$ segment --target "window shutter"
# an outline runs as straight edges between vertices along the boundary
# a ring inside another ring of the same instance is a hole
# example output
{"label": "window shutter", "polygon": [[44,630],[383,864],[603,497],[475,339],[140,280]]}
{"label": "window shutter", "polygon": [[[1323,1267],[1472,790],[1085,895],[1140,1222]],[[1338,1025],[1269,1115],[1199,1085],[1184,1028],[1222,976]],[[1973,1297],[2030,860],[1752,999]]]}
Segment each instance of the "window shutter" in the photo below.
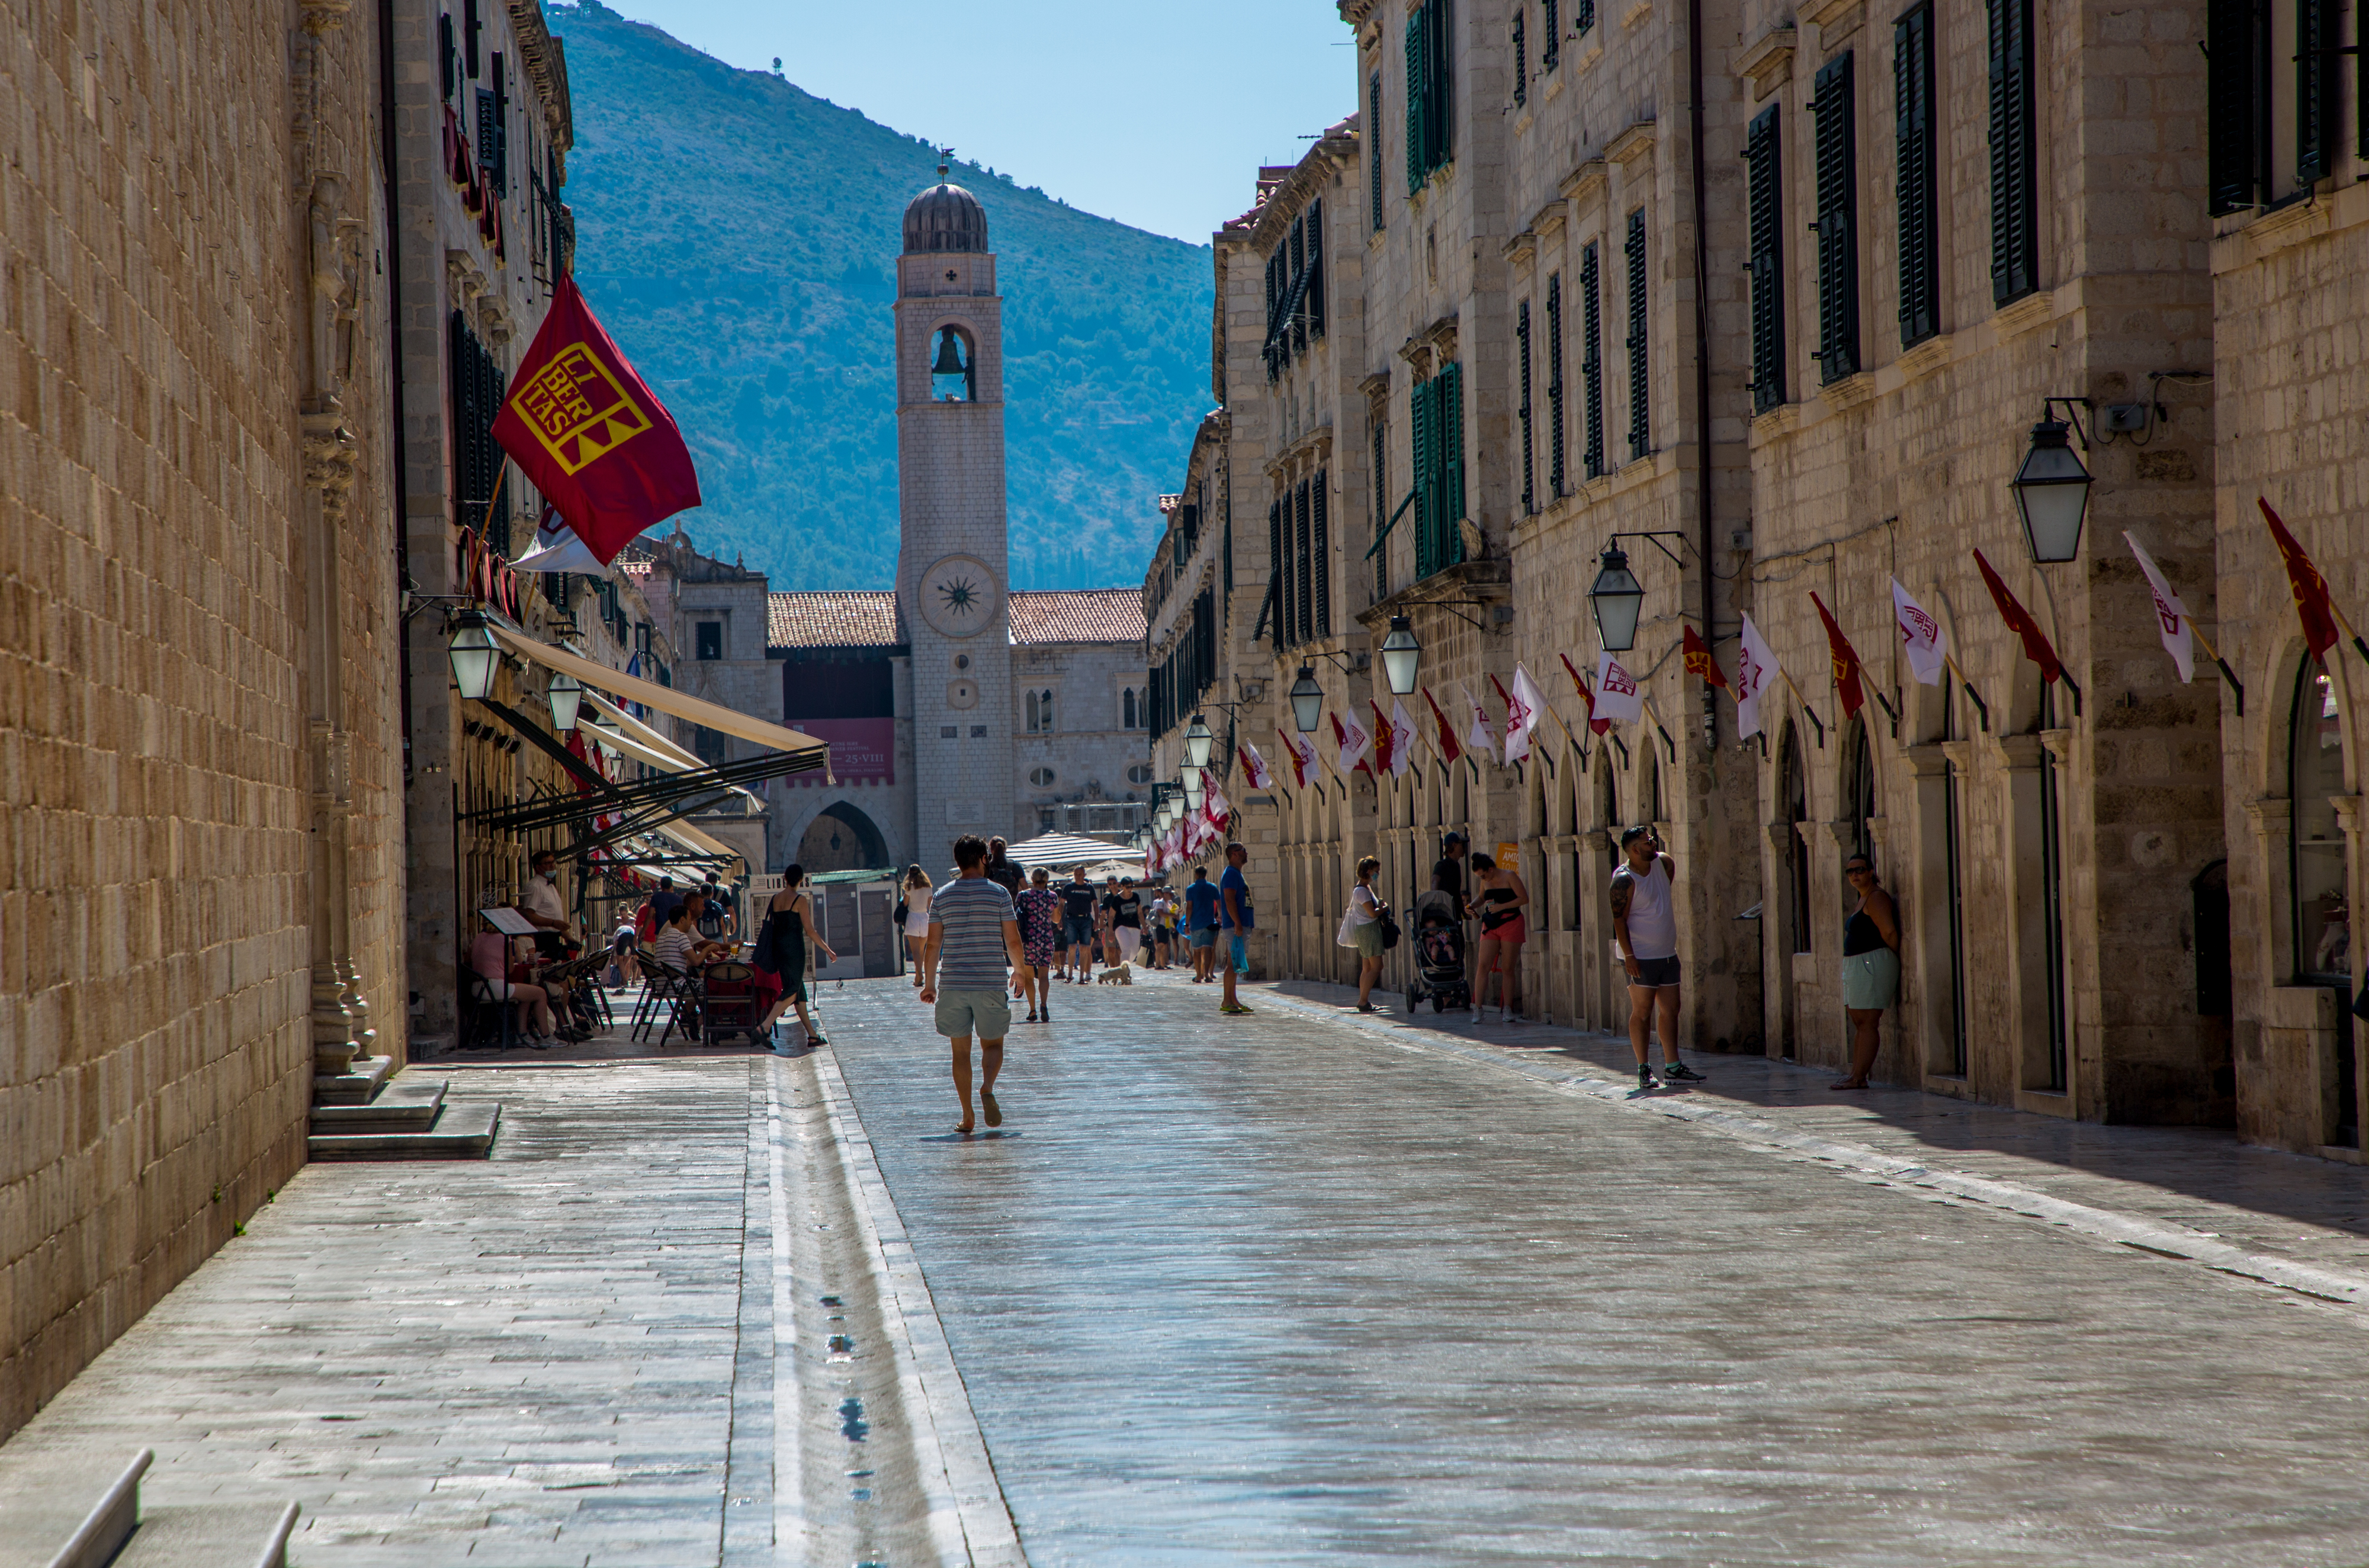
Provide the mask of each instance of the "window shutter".
{"label": "window shutter", "polygon": [[[1382,531],[1388,524],[1391,504],[1387,459],[1387,426],[1378,418],[1371,428],[1371,464],[1375,502],[1374,528],[1376,544],[1380,544],[1384,538]],[[1387,549],[1377,548],[1371,551],[1375,565],[1375,600],[1387,597]]]}
{"label": "window shutter", "polygon": [[1369,223],[1372,230],[1379,232],[1384,227],[1384,188],[1380,127],[1383,121],[1383,102],[1381,74],[1376,72],[1370,74],[1368,88],[1368,109],[1365,119],[1365,153],[1368,173]]}
{"label": "window shutter", "polygon": [[1939,269],[1932,112],[1932,12],[1928,3],[1901,17],[1894,24],[1895,193],[1897,212],[1898,315],[1903,348],[1921,342],[1939,332]]}
{"label": "window shutter", "polygon": [[1559,63],[1560,8],[1559,0],[1541,0],[1543,33],[1540,59],[1541,71],[1550,72],[1555,70]]}
{"label": "window shutter", "polygon": [[1646,239],[1642,209],[1630,213],[1625,247],[1629,318],[1628,352],[1630,414],[1628,440],[1631,460],[1651,453]]}
{"label": "window shutter", "polygon": [[1279,498],[1270,506],[1270,599],[1275,608],[1274,624],[1275,647],[1279,649],[1288,643],[1282,623],[1283,589],[1287,576],[1281,502]]}
{"label": "window shutter", "polygon": [[2003,304],[2034,292],[2037,286],[2036,178],[2030,0],[1988,0],[1992,287],[1995,304]]}
{"label": "window shutter", "polygon": [[1313,568],[1311,500],[1310,485],[1303,478],[1297,486],[1294,498],[1296,553],[1294,577],[1295,641],[1305,640],[1312,634],[1312,578]]}
{"label": "window shutter", "polygon": [[1290,345],[1293,350],[1305,350],[1308,338],[1305,295],[1307,278],[1306,214],[1293,221],[1288,236],[1289,270],[1292,280],[1290,295]]}
{"label": "window shutter", "polygon": [[1592,242],[1583,249],[1581,278],[1582,302],[1582,356],[1584,414],[1584,467],[1586,477],[1591,479],[1606,474],[1603,389],[1601,354],[1600,269],[1599,246]]}
{"label": "window shutter", "polygon": [[452,19],[449,12],[440,13],[438,23],[440,81],[442,100],[450,103],[458,85],[458,61]]}
{"label": "window shutter", "polygon": [[1431,26],[1432,38],[1428,54],[1432,104],[1425,119],[1430,137],[1429,167],[1436,169],[1452,159],[1452,86],[1449,17],[1451,0],[1429,0],[1425,8]]}
{"label": "window shutter", "polygon": [[1785,402],[1781,169],[1778,106],[1772,105],[1750,122],[1746,139],[1748,230],[1747,270],[1750,292],[1752,406],[1756,416]]}
{"label": "window shutter", "polygon": [[2208,0],[2207,22],[2209,172],[2208,212],[2216,216],[2254,206],[2260,187],[2257,129],[2260,113],[2257,32],[2252,0]]}
{"label": "window shutter", "polygon": [[1816,118],[1814,158],[1818,211],[1816,223],[1822,380],[1830,384],[1859,371],[1858,267],[1856,242],[1856,166],[1851,53],[1846,52],[1817,72],[1812,107]]}
{"label": "window shutter", "polygon": [[1332,630],[1330,582],[1327,474],[1321,469],[1314,478],[1310,490],[1312,512],[1310,590],[1312,601],[1312,634],[1319,637],[1328,636]]}
{"label": "window shutter", "polygon": [[1415,575],[1418,579],[1429,575],[1432,515],[1437,487],[1434,438],[1434,413],[1437,385],[1436,381],[1425,381],[1410,389],[1411,441],[1413,453],[1414,494],[1412,522],[1415,540]]}
{"label": "window shutter", "polygon": [[1524,19],[1521,10],[1517,8],[1511,25],[1511,41],[1513,77],[1513,101],[1517,107],[1527,103],[1527,61]]}
{"label": "window shutter", "polygon": [[2329,175],[2331,107],[2324,86],[2331,40],[2325,0],[2295,0],[2295,64],[2296,180],[2305,187]]}
{"label": "window shutter", "polygon": [[1537,510],[1534,479],[1534,447],[1532,397],[1532,359],[1529,302],[1518,302],[1516,323],[1518,392],[1517,413],[1520,433],[1521,506],[1525,516]]}
{"label": "window shutter", "polygon": [[1546,302],[1549,475],[1549,493],[1552,498],[1566,494],[1563,318],[1560,273],[1550,274]]}
{"label": "window shutter", "polygon": [[1465,516],[1465,472],[1460,364],[1452,361],[1442,369],[1437,405],[1441,432],[1441,539],[1438,545],[1439,566],[1452,565],[1464,559],[1461,533],[1455,524]]}
{"label": "window shutter", "polygon": [[1322,212],[1321,200],[1310,200],[1304,215],[1307,236],[1307,281],[1304,309],[1308,336],[1322,338],[1325,330],[1325,306]]}
{"label": "window shutter", "polygon": [[1595,18],[1595,0],[1575,0],[1574,24],[1575,32],[1585,34],[1592,29]]}
{"label": "window shutter", "polygon": [[1405,113],[1405,130],[1408,189],[1411,196],[1422,189],[1429,171],[1424,158],[1428,141],[1425,123],[1429,76],[1426,61],[1429,33],[1425,10],[1419,7],[1412,12],[1406,24],[1404,40],[1407,86]]}

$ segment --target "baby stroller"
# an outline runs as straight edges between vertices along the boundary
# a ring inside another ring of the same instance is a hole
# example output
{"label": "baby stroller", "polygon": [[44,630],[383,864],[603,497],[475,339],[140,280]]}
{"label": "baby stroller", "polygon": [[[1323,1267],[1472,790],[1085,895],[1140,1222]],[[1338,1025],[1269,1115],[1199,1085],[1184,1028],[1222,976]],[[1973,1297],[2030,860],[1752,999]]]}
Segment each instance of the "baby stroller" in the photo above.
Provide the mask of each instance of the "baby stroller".
{"label": "baby stroller", "polygon": [[1452,1008],[1461,1010],[1471,1006],[1463,925],[1456,918],[1452,896],[1444,890],[1433,889],[1416,896],[1413,911],[1413,934],[1417,974],[1407,989],[1407,1003],[1410,1013],[1426,994],[1436,1013]]}

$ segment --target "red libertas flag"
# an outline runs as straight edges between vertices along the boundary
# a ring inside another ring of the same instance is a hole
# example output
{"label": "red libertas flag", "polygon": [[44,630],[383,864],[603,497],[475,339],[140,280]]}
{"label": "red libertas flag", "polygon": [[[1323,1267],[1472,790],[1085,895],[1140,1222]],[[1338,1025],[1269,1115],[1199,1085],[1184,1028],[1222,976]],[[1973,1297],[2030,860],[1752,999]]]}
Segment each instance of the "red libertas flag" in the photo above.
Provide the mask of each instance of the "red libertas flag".
{"label": "red libertas flag", "polygon": [[604,566],[643,530],[702,500],[692,460],[674,420],[589,310],[570,276],[563,273],[548,312],[511,383],[510,394],[492,426],[492,433],[524,474]]}
{"label": "red libertas flag", "polygon": [[2264,497],[2257,500],[2285,566],[2308,650],[2316,658],[2337,641],[2336,617],[2324,578]]}
{"label": "red libertas flag", "polygon": [[2039,668],[2044,682],[2055,682],[2063,674],[2061,662],[2043,631],[1977,549],[1972,553],[1992,598],[2008,628],[2020,635],[2027,655]]}
{"label": "red libertas flag", "polygon": [[1691,625],[1684,627],[1682,645],[1684,668],[1711,686],[1725,690],[1730,689],[1726,676],[1717,664],[1711,647]]}
{"label": "red libertas flag", "polygon": [[1861,663],[1853,647],[1833,615],[1813,589],[1810,595],[1823,623],[1829,640],[1834,677],[1845,720],[1854,716],[1864,704],[1865,698],[1860,679]]}

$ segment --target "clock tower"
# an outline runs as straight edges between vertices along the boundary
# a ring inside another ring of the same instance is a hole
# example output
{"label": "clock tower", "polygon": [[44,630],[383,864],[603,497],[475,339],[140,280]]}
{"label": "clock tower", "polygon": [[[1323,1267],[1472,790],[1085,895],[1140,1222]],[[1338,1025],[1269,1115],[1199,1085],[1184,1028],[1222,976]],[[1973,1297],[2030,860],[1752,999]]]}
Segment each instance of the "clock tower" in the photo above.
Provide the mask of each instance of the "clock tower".
{"label": "clock tower", "polygon": [[895,303],[900,529],[897,588],[910,648],[916,855],[934,878],[952,864],[952,841],[965,832],[1013,837],[1013,741],[1000,300],[983,208],[975,195],[948,182],[942,164],[939,183],[918,195],[906,209]]}

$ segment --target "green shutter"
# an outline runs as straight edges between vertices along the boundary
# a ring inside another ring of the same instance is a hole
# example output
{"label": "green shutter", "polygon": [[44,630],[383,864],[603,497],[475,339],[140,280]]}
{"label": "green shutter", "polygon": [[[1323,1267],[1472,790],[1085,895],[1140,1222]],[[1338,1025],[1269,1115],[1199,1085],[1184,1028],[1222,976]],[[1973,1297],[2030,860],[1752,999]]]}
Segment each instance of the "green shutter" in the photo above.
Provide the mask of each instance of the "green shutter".
{"label": "green shutter", "polygon": [[1436,407],[1441,432],[1441,537],[1436,547],[1437,564],[1442,567],[1456,564],[1464,558],[1461,531],[1456,525],[1465,515],[1465,459],[1459,363],[1452,361],[1444,367],[1438,378],[1441,387]]}
{"label": "green shutter", "polygon": [[1814,163],[1818,212],[1816,222],[1822,380],[1830,384],[1860,370],[1858,303],[1859,293],[1856,224],[1856,170],[1852,54],[1848,52],[1817,71],[1812,108],[1816,119]]}
{"label": "green shutter", "polygon": [[1583,464],[1586,477],[1591,479],[1606,474],[1601,340],[1600,261],[1598,246],[1592,242],[1584,248],[1581,268],[1583,394],[1585,408]]}
{"label": "green shutter", "polygon": [[1332,630],[1327,486],[1328,473],[1320,469],[1311,486],[1312,536],[1310,590],[1312,601],[1311,633],[1318,637],[1329,636]]}
{"label": "green shutter", "polygon": [[1932,109],[1931,8],[1928,4],[1912,10],[1894,23],[1895,190],[1897,223],[1898,319],[1903,348],[1926,340],[1939,333],[1939,269]]}
{"label": "green shutter", "polygon": [[2252,0],[2207,0],[2209,180],[2208,212],[2217,216],[2254,206],[2260,186],[2260,155],[2256,137],[2260,109],[2259,49]]}
{"label": "green shutter", "polygon": [[1404,35],[1406,83],[1405,132],[1408,185],[1410,196],[1422,189],[1429,172],[1424,156],[1428,143],[1425,122],[1429,77],[1426,63],[1428,35],[1425,12],[1419,7],[1409,16]]}
{"label": "green shutter", "polygon": [[2331,40],[2328,36],[2329,23],[2324,0],[2295,0],[2295,61],[2296,177],[2299,185],[2307,186],[2329,175],[2332,109],[2325,86]]}
{"label": "green shutter", "polygon": [[1750,299],[1752,405],[1756,415],[1779,406],[1786,399],[1784,358],[1785,325],[1782,298],[1782,195],[1779,108],[1773,104],[1750,122],[1746,139],[1748,237],[1747,267]]}
{"label": "green shutter", "polygon": [[1989,138],[1991,212],[1991,279],[1995,304],[2004,304],[2033,292],[2037,288],[2036,171],[2033,128],[2034,111],[2031,74],[2031,0],[1988,0],[1989,63]]}
{"label": "green shutter", "polygon": [[1559,272],[1549,277],[1546,301],[1549,481],[1549,495],[1557,498],[1566,493],[1565,441],[1565,415],[1563,366],[1564,360],[1562,291]]}
{"label": "green shutter", "polygon": [[1629,318],[1628,353],[1630,416],[1628,441],[1631,460],[1651,455],[1648,280],[1645,227],[1642,208],[1629,214],[1625,247]]}

